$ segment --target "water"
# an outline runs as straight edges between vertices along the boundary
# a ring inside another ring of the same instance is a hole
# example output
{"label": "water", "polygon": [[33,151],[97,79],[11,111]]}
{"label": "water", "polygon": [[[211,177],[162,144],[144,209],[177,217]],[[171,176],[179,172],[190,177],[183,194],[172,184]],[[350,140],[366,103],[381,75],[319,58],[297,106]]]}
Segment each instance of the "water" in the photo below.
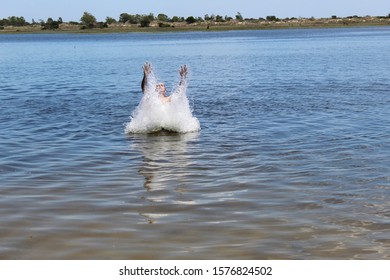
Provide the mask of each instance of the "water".
{"label": "water", "polygon": [[[59,35],[0,35],[0,259],[390,259],[390,116],[390,27],[378,28],[249,31],[214,33]],[[173,133],[165,131],[149,134],[124,132],[142,98],[141,88],[142,66],[146,60],[152,63],[160,80],[165,81],[169,91],[177,85],[179,65],[188,64],[190,72],[186,96],[192,116],[199,121],[201,130],[189,133]]]}

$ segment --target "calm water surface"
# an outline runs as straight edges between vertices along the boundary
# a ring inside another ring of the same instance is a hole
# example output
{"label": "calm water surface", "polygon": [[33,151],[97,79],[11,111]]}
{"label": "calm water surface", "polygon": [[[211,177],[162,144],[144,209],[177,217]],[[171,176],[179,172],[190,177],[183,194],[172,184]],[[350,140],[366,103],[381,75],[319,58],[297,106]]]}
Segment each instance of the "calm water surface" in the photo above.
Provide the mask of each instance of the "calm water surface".
{"label": "calm water surface", "polygon": [[[213,33],[60,35],[1,35],[0,43],[0,259],[390,259],[390,28],[252,31]],[[160,78],[171,88],[178,80],[178,67],[183,64],[189,65],[191,72],[187,93],[195,116],[200,121],[201,131],[194,133],[125,134],[124,129],[141,98],[142,63],[151,61]]]}

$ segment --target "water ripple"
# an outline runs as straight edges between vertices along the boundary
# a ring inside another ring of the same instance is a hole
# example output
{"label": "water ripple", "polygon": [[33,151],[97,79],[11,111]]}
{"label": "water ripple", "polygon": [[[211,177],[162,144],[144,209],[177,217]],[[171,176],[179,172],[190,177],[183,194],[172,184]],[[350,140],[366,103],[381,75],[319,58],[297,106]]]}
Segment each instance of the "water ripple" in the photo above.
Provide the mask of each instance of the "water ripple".
{"label": "water ripple", "polygon": [[[152,35],[148,34],[82,35],[3,35],[0,39],[0,70],[0,205],[2,229],[0,233],[0,259],[8,259],[131,259],[390,259],[389,243],[390,137],[388,107],[390,103],[389,89],[388,28],[368,28],[361,37],[362,28],[338,30],[296,30]],[[146,59],[152,60],[169,86],[177,76],[177,66],[187,63],[192,71],[187,91],[191,112],[201,123],[202,131],[180,134],[163,131],[150,134],[125,134],[124,129],[141,98],[142,65]]]}

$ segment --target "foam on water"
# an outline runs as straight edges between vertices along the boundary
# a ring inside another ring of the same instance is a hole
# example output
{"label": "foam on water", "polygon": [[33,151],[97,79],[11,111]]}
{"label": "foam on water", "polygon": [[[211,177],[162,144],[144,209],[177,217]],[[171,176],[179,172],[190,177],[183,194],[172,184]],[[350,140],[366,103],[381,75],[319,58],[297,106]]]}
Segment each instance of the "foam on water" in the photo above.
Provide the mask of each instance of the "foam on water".
{"label": "foam on water", "polygon": [[163,102],[157,91],[155,90],[157,82],[157,78],[152,72],[148,78],[146,89],[139,104],[132,114],[130,122],[126,124],[125,133],[151,133],[163,130],[166,130],[181,133],[195,132],[200,130],[200,124],[197,118],[192,115],[192,111],[186,94],[187,88],[187,83],[184,79],[182,83],[175,86],[171,93],[171,102]]}

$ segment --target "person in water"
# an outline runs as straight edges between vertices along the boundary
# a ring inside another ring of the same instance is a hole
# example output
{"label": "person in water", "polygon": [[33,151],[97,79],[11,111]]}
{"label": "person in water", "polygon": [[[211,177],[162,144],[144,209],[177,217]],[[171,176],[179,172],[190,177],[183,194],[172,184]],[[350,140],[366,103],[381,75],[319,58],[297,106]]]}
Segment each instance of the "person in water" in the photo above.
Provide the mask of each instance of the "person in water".
{"label": "person in water", "polygon": [[[155,89],[156,92],[158,93],[159,97],[163,103],[170,102],[171,102],[171,97],[173,96],[168,95],[164,83],[157,83]],[[152,67],[150,63],[146,62],[143,67],[144,76],[141,84],[142,92],[145,94],[146,89],[148,81],[148,77],[151,73],[152,71]],[[179,71],[180,77],[180,81],[179,86],[183,85],[185,82],[186,77],[188,73],[188,69],[186,65],[184,65],[180,67]]]}

